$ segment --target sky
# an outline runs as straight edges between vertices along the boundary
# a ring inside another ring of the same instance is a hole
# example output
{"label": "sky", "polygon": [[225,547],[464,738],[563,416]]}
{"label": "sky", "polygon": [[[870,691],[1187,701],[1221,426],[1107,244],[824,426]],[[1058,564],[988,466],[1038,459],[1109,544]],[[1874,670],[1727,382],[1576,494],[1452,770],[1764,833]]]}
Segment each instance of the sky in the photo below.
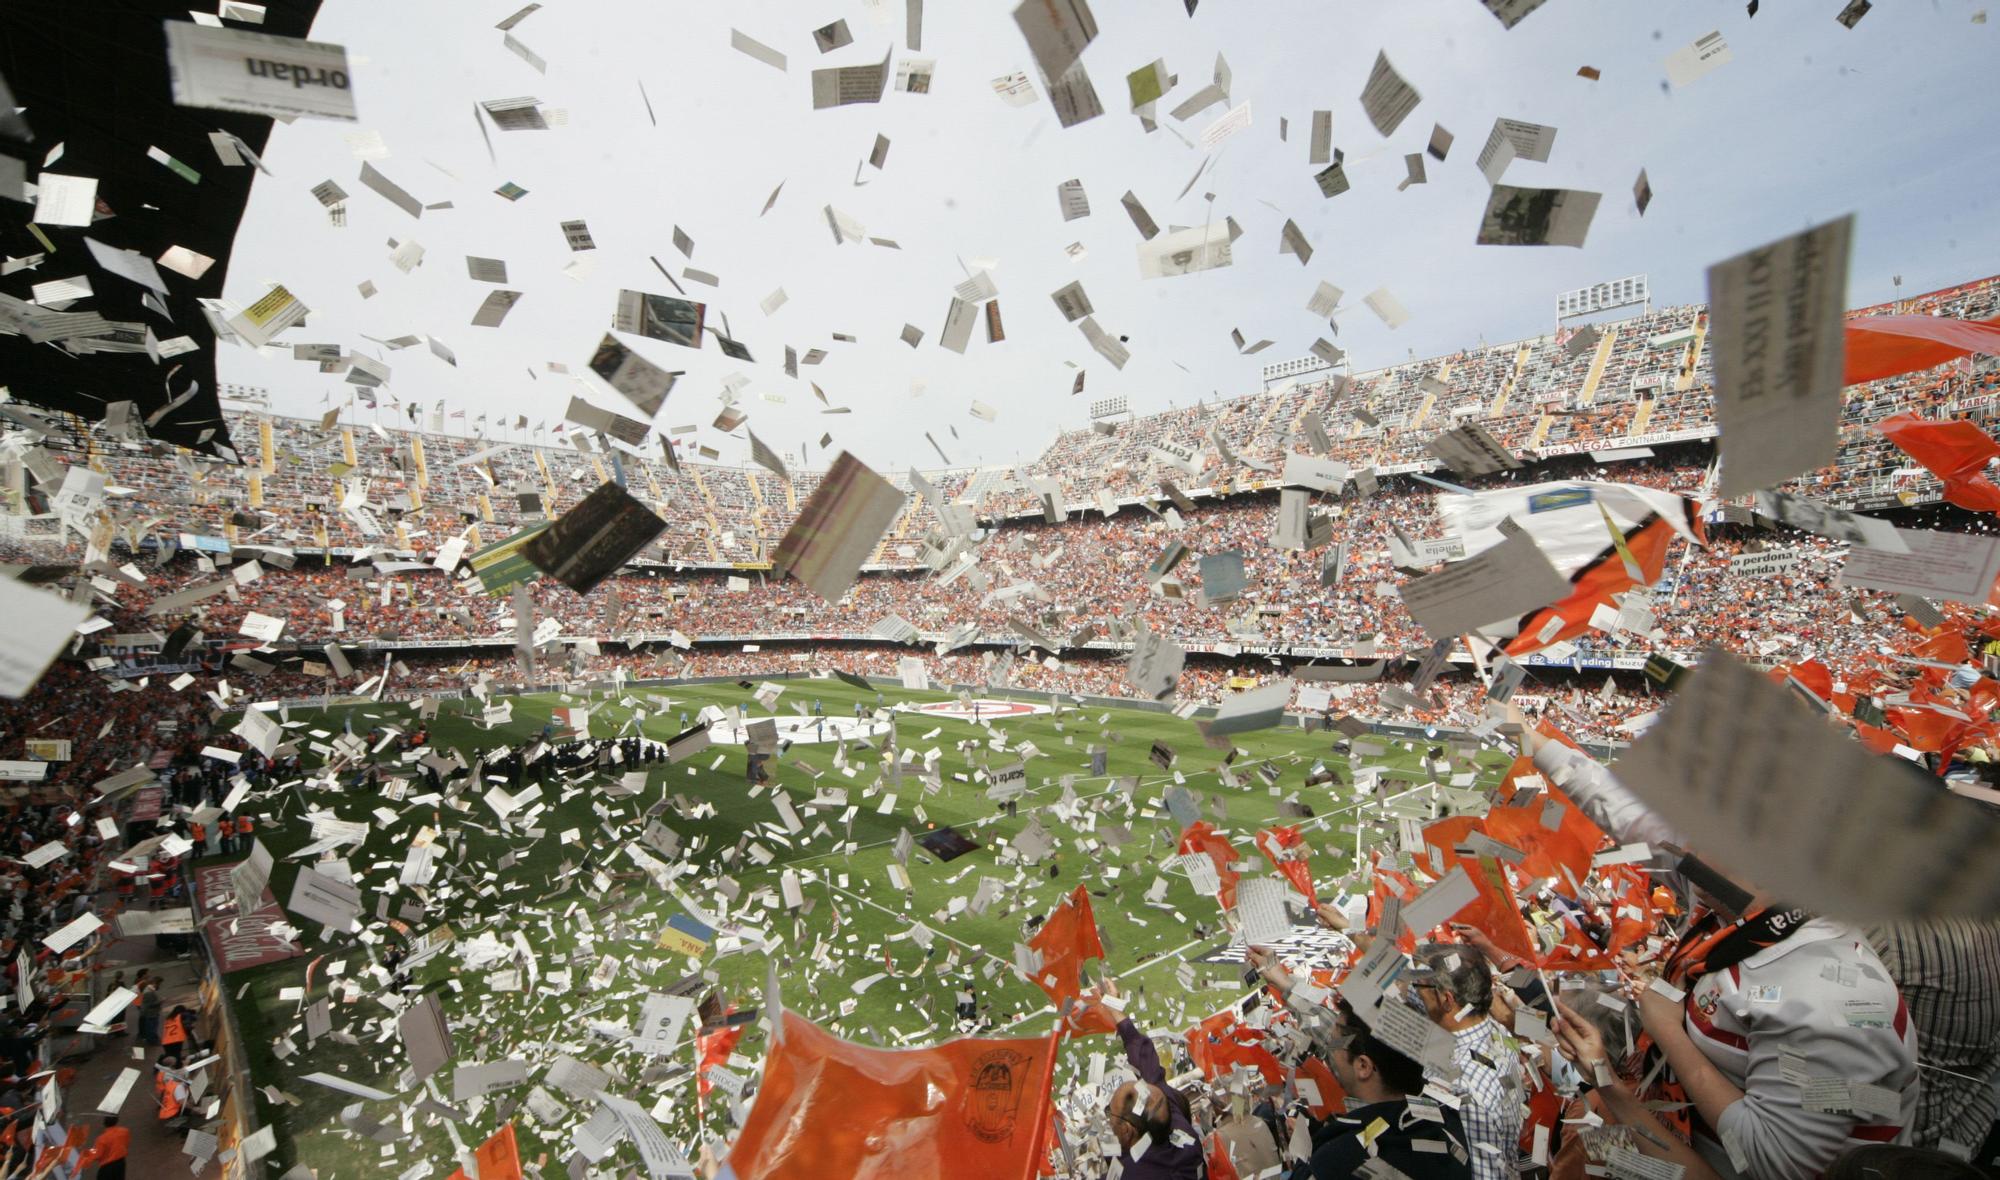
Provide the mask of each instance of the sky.
{"label": "sky", "polygon": [[[282,282],[313,312],[277,343],[338,343],[391,364],[388,396],[475,417],[556,425],[573,395],[631,417],[639,411],[585,368],[624,288],[675,296],[656,259],[754,354],[755,364],[628,335],[622,343],[681,376],[654,424],[747,463],[748,438],[713,429],[726,381],[740,373],[749,429],[791,460],[822,468],[842,448],[883,471],[940,465],[927,433],[952,465],[1030,463],[1061,431],[1084,428],[1091,400],[1124,395],[1136,414],[1256,391],[1265,363],[1302,357],[1329,335],[1358,370],[1551,332],[1557,292],[1645,273],[1657,304],[1702,301],[1709,264],[1850,212],[1857,218],[1848,300],[1856,306],[1906,295],[2000,272],[2000,89],[1990,84],[2000,22],[1973,23],[1983,0],[1880,1],[1851,31],[1834,20],[1845,0],[1773,0],[1748,18],[1743,1],[1637,5],[1551,0],[1508,31],[1476,0],[1205,0],[1190,18],[1180,0],[1098,0],[1098,35],[1082,54],[1106,113],[1061,129],[1008,2],[930,0],[918,55],[906,50],[903,2],[665,4],[626,0],[551,0],[512,29],[547,73],[508,50],[495,26],[521,4],[325,0],[312,37],[347,46],[360,121],[303,120],[275,127],[239,236],[224,294],[240,306]],[[1499,116],[1558,128],[1549,161],[1512,163],[1503,183],[1604,193],[1583,248],[1475,245],[1488,185],[1473,163]],[[1129,189],[1163,228],[1236,220],[1243,230],[1227,269],[1142,280],[1138,233],[1119,201]],[[269,389],[275,412],[317,416],[352,390],[288,351],[223,348],[220,380]],[[875,62],[933,57],[931,93],[887,92],[879,104],[812,110],[812,69]],[[962,356],[937,344],[953,289],[977,266],[991,266],[1007,339],[990,345],[981,322]],[[1386,140],[1365,118],[1358,96],[1380,51],[1423,97]],[[1133,355],[1121,371],[1099,356],[1050,297],[1074,279]],[[567,115],[560,127],[480,135],[475,103],[524,95]],[[362,185],[352,136],[371,131],[388,151],[372,165],[425,203],[452,202],[415,219]],[[1325,199],[1307,155],[1313,110],[1328,110],[1353,188]],[[499,329],[470,324],[491,285],[468,277],[465,256],[505,259],[518,302]],[[1130,111],[1125,75],[1160,58],[1176,78],[1150,135]],[[1668,54],[1718,30],[1734,59],[1680,89],[1666,84]],[[1233,73],[1228,100],[1177,123],[1167,111],[1210,81],[1218,53]],[[1456,136],[1448,158],[1403,192],[1404,154],[1423,151],[1436,123]],[[901,248],[836,242],[823,210],[830,205]],[[1392,291],[1412,317],[1393,331],[1360,304],[1377,287]],[[1305,306],[1321,281],[1344,290],[1336,336]],[[1246,103],[1251,124],[1204,153],[1201,130]],[[1019,70],[1035,81],[1034,104],[1008,106],[990,81]],[[436,338],[457,356],[453,367],[421,346],[391,352],[369,341],[409,335]],[[732,27],[786,55],[784,72],[730,47]],[[338,228],[309,190],[331,178],[350,194]],[[1081,179],[1091,215],[1064,223],[1056,188]],[[841,18],[854,43],[821,55],[811,30]],[[423,265],[405,275],[389,262],[390,239],[423,245]],[[830,352],[794,380],[782,372],[785,346]],[[1310,263],[1278,250],[1288,217],[1308,236]],[[572,254],[559,223],[583,218],[598,248]],[[1276,342],[1257,356],[1238,355],[1230,330]],[[1642,166],[1656,195],[1642,218],[1631,195]],[[883,169],[866,165],[878,133],[891,141]],[[852,414],[825,415],[807,380]],[[715,288],[680,277],[690,265],[720,278]],[[492,191],[509,180],[529,191],[512,203]],[[759,303],[781,287],[789,300],[768,316]],[[925,334],[914,350],[898,337],[907,323]],[[676,225],[693,241],[691,258],[674,248]],[[380,422],[408,422],[384,397]]]}

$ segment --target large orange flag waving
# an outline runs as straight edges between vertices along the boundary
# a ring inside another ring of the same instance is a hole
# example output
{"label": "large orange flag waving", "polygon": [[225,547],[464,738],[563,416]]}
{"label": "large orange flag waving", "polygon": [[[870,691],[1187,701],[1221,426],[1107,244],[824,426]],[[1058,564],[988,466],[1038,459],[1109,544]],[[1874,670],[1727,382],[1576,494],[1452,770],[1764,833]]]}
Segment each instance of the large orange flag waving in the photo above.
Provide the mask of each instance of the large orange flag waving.
{"label": "large orange flag waving", "polygon": [[1875,423],[1873,428],[1943,482],[1946,501],[1973,511],[2000,512],[2000,487],[1984,474],[1988,461],[2000,456],[2000,445],[1972,422],[1963,420],[1930,422],[1908,413],[1899,413]]}
{"label": "large orange flag waving", "polygon": [[1845,321],[1844,385],[1856,385],[1912,371],[1934,367],[1973,353],[2000,354],[2000,317],[1979,322],[1920,315],[1858,317]]}
{"label": "large orange flag waving", "polygon": [[965,1038],[922,1049],[882,1050],[845,1041],[792,1012],[785,1012],[783,1041],[771,1049],[754,1105],[730,1155],[729,1168],[739,1180],[947,1180],[1029,1180],[1035,1173],[1047,1115],[1057,1038]]}
{"label": "large orange flag waving", "polygon": [[1080,973],[1083,960],[1104,957],[1087,887],[1079,885],[1051,914],[1027,945],[1041,954],[1042,970],[1035,981],[1058,1005],[1079,995],[1081,990]]}

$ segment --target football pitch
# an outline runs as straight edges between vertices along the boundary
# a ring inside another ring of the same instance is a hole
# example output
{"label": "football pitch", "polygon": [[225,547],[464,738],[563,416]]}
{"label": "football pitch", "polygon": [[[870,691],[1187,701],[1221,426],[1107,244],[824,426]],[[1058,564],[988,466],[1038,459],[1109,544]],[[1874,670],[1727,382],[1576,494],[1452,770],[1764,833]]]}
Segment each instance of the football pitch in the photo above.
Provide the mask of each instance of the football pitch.
{"label": "football pitch", "polygon": [[[625,1041],[648,994],[696,984],[746,1013],[766,1006],[773,973],[784,1005],[850,1039],[887,1046],[924,1045],[956,1035],[955,993],[972,984],[990,1033],[1048,1034],[1054,1009],[1014,968],[1016,943],[1072,889],[1088,885],[1112,973],[1125,985],[1134,1019],[1154,1033],[1177,1031],[1242,996],[1241,965],[1198,961],[1229,942],[1218,904],[1171,867],[1181,826],[1163,796],[1178,781],[1203,818],[1228,834],[1246,875],[1270,871],[1252,838],[1273,822],[1303,826],[1315,882],[1334,882],[1353,867],[1358,809],[1348,758],[1332,751],[1339,734],[1285,727],[1231,735],[1233,787],[1218,770],[1230,749],[1206,745],[1193,722],[1158,712],[1021,696],[1044,713],[980,721],[895,712],[897,743],[920,756],[894,776],[883,761],[887,741],[795,743],[771,763],[772,785],[749,784],[744,745],[715,745],[681,761],[551,770],[532,821],[525,806],[503,819],[486,797],[495,780],[447,782],[443,799],[412,802],[430,789],[416,776],[395,799],[344,774],[342,787],[289,785],[249,807],[276,862],[270,892],[285,903],[314,836],[309,811],[369,826],[365,841],[337,849],[362,891],[361,941],[297,917],[307,954],[227,976],[257,1093],[252,1124],[276,1127],[278,1172],[302,1162],[328,1178],[400,1176],[426,1160],[447,1176],[457,1153],[514,1120],[524,1163],[556,1175],[593,1112],[593,1075],[557,1060],[566,1057],[608,1074],[607,1089],[647,1107],[692,1158],[704,1136],[726,1135],[733,1079],[751,1080],[766,1042],[763,1021],[750,1022],[715,1090],[698,1099],[692,1021],[672,1056],[646,1058]],[[947,692],[865,691],[835,679],[790,679],[771,710],[734,682],[513,697],[510,719],[487,728],[478,700],[443,702],[429,728],[430,747],[474,761],[535,743],[559,708],[588,707],[590,737],[670,739],[706,705],[789,719],[818,705],[830,725],[872,711],[957,699]],[[451,944],[410,971],[409,993],[436,992],[450,1026],[454,1059],[422,1083],[411,1077],[383,980],[369,971],[387,946],[446,937]],[[1425,744],[1377,736],[1363,763],[1379,767],[1389,814],[1431,815],[1432,784],[1476,769],[1481,788],[1494,782],[1506,759],[1486,753],[1427,769]],[[289,712],[285,738],[306,744],[418,725],[416,704],[367,703]],[[455,1103],[456,1068],[512,1060],[527,1064],[525,1083]],[[660,945],[668,923],[694,909],[716,926],[711,943],[694,957]],[[1028,743],[1027,788],[1012,810],[988,800],[984,771],[1012,766]],[[978,845],[946,862],[919,841],[898,860],[898,840],[949,826]],[[408,850],[429,839],[440,847],[429,887],[398,884]],[[1006,845],[1035,824],[1055,845],[1032,864],[1018,864]],[[397,1094],[397,1102],[367,1101],[302,1079],[315,1072]],[[1117,1048],[1101,1036],[1071,1044],[1065,1069]],[[309,1041],[305,1011],[330,996],[330,1030]],[[629,1142],[600,1162],[621,1172],[639,1163]],[[1381,804],[1369,805],[1369,845],[1384,841]],[[426,1098],[457,1106],[463,1122],[439,1117]],[[381,761],[380,777],[409,776],[413,765]],[[1308,771],[1322,759],[1333,781],[1307,786]],[[926,784],[921,756],[935,749],[936,786]],[[1106,749],[1104,771],[1092,775],[1091,746]],[[1158,765],[1155,746],[1172,750],[1171,769]]]}

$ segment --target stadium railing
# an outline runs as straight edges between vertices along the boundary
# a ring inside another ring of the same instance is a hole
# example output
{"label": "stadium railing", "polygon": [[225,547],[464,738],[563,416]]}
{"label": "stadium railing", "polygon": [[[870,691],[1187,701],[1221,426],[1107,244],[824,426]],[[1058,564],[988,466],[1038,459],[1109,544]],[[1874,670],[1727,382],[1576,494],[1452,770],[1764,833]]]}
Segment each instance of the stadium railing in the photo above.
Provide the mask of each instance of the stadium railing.
{"label": "stadium railing", "polygon": [[[223,1161],[220,1180],[245,1180],[253,1174],[239,1147],[252,1132],[255,1112],[251,1074],[231,999],[205,933],[197,931],[195,937],[200,1024],[210,1030],[214,1052],[221,1058],[222,1100],[218,1117],[210,1133],[217,1137],[216,1156]],[[255,1175],[263,1176],[260,1164]]]}

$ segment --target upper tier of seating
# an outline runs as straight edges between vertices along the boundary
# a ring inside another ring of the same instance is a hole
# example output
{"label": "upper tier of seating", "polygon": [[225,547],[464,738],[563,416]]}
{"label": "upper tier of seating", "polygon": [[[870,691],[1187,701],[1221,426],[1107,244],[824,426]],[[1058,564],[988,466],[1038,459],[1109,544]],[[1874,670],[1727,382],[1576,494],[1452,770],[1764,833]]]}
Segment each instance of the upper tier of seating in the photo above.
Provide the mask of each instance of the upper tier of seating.
{"label": "upper tier of seating", "polygon": [[[1565,332],[1347,376],[1283,385],[1243,397],[1182,407],[1119,422],[1109,435],[1092,428],[1067,432],[1026,467],[944,471],[925,477],[944,499],[991,518],[1040,514],[1046,489],[1060,488],[1069,513],[1156,493],[1163,475],[1186,490],[1238,487],[1273,477],[1286,452],[1306,449],[1307,420],[1315,414],[1331,438],[1335,458],[1387,472],[1435,468],[1423,443],[1453,425],[1475,420],[1517,453],[1538,458],[1713,435],[1713,396],[1705,307],[1663,307],[1595,327],[1595,342]],[[755,565],[764,561],[818,484],[821,473],[796,469],[788,482],[769,471],[681,461],[679,470],[571,429],[568,448],[233,412],[229,426],[247,463],[236,467],[91,436],[86,459],[108,475],[131,526],[308,549],[432,551],[473,523],[478,543],[491,543],[548,514],[559,514],[601,483],[619,476],[670,525],[646,559],[678,564]],[[1868,425],[1894,410],[1970,418],[1983,426],[2000,414],[2000,360],[1986,357],[1849,389],[1839,462],[1793,485],[1841,505],[1866,507],[1937,499],[1937,481],[1909,467]],[[920,539],[940,521],[903,471],[884,472],[910,499],[870,560],[871,565],[920,567]],[[2000,312],[2000,276],[1850,314],[1917,313],[1980,319]],[[1162,444],[1196,452],[1195,475],[1157,460]]]}

